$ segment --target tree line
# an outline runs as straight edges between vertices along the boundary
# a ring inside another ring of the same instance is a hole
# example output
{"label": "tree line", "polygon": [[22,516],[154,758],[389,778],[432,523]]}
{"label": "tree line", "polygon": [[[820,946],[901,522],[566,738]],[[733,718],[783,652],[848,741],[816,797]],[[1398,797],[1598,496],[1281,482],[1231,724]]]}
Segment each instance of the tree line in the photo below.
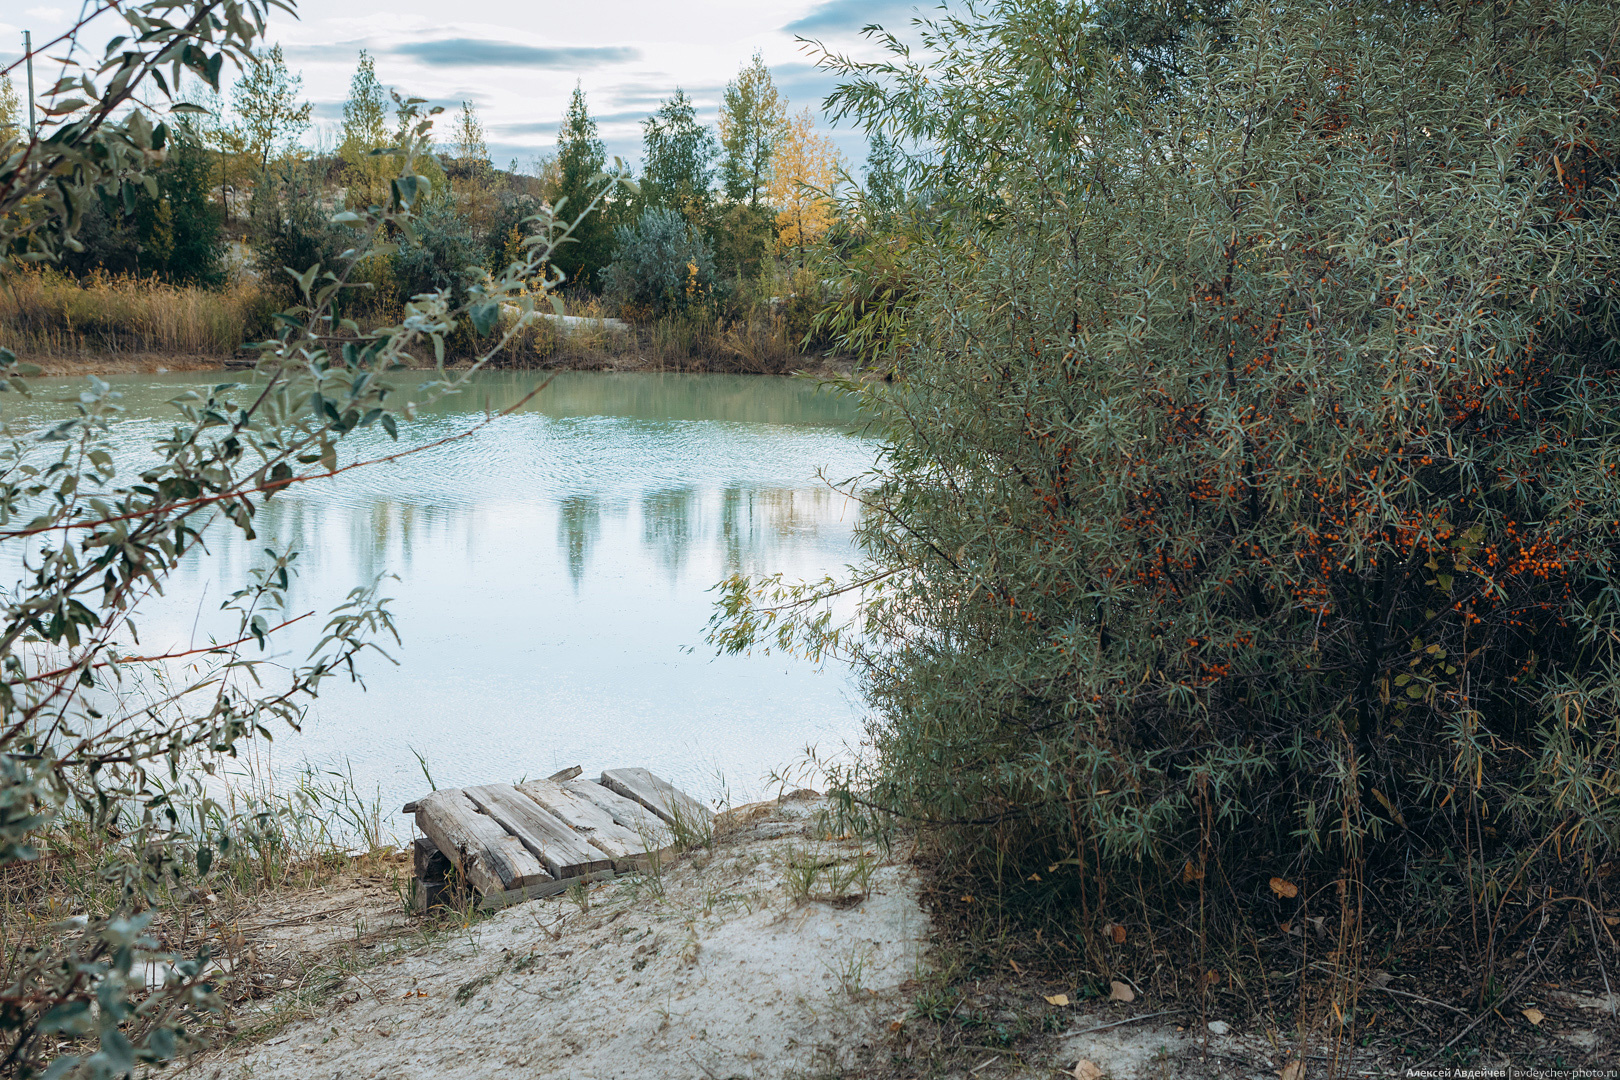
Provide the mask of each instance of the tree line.
{"label": "tree line", "polygon": [[[243,259],[277,290],[286,288],[281,268],[331,259],[350,245],[349,230],[330,221],[335,211],[385,202],[399,161],[386,151],[400,145],[407,100],[383,84],[372,56],[361,50],[332,146],[309,146],[313,110],[279,43],[250,54],[228,92],[191,81],[186,96],[196,106],[177,126],[164,162],[153,170],[154,185],[121,200],[103,196],[87,207],[75,250],[62,253],[61,266],[79,277],[96,271],[159,277],[172,282],[218,286]],[[656,314],[706,301],[805,260],[840,227],[837,191],[846,165],[807,107],[794,113],[757,52],[724,89],[717,131],[699,121],[695,102],[679,87],[644,122],[640,176],[578,225],[552,262],[574,293],[610,293],[640,314]],[[464,288],[470,267],[497,273],[521,245],[537,208],[582,206],[612,164],[582,88],[576,85],[561,122],[555,150],[528,163],[496,166],[477,107],[469,100],[435,132],[437,153],[420,167],[431,191],[416,230],[395,256],[364,268],[377,305],[396,307],[420,291]],[[0,82],[0,126],[18,133],[18,98],[8,79]]]}

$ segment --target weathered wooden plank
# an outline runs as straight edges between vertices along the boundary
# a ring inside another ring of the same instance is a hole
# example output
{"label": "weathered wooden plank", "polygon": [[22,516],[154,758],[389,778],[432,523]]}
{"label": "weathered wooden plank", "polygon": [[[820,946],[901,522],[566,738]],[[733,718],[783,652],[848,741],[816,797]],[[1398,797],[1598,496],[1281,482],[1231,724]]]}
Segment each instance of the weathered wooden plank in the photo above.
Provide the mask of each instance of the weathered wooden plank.
{"label": "weathered wooden plank", "polygon": [[418,913],[426,913],[435,907],[453,904],[455,899],[449,883],[443,879],[426,881],[412,878],[413,888],[410,899],[412,909]]}
{"label": "weathered wooden plank", "polygon": [[554,878],[522,843],[491,817],[481,813],[465,792],[455,789],[436,792],[420,800],[416,816],[417,827],[457,866],[469,884],[483,894],[497,893],[548,881]]}
{"label": "weathered wooden plank", "polygon": [[713,814],[703,805],[644,768],[626,768],[603,771],[600,781],[602,785],[647,807],[667,822],[695,831],[707,830]]}
{"label": "weathered wooden plank", "polygon": [[608,813],[617,824],[636,834],[639,843],[646,852],[657,854],[672,850],[674,842],[669,826],[653,812],[640,803],[619,794],[595,782],[581,779],[567,782],[562,787],[596,805]]}
{"label": "weathered wooden plank", "polygon": [[491,910],[530,900],[559,894],[582,882],[587,884],[613,880],[616,876],[614,870],[605,870],[578,877],[534,885],[501,893],[481,896],[480,906]]}
{"label": "weathered wooden plank", "polygon": [[559,783],[576,778],[582,774],[583,770],[581,766],[577,765],[559,771],[551,775],[548,779]]}
{"label": "weathered wooden plank", "polygon": [[484,785],[466,789],[467,796],[523,844],[546,868],[554,879],[561,880],[611,868],[612,860],[603,852],[591,846],[564,822],[509,785]]}
{"label": "weathered wooden plank", "polygon": [[425,880],[442,880],[446,877],[451,865],[449,860],[431,839],[424,837],[418,837],[413,840],[413,857],[415,877]]}
{"label": "weathered wooden plank", "polygon": [[625,861],[646,857],[649,845],[636,830],[619,824],[610,812],[565,785],[546,780],[536,780],[517,785],[517,790],[532,799],[566,824],[588,843],[613,859],[615,868],[623,869]]}

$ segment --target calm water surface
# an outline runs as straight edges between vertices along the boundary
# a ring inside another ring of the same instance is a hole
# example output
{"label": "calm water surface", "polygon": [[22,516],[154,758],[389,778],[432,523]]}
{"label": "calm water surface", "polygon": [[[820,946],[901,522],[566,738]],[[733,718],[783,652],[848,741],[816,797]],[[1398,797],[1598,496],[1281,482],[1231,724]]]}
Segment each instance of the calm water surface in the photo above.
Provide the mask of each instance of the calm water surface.
{"label": "calm water surface", "polygon": [[[398,666],[374,657],[365,664],[365,688],[329,682],[300,733],[278,732],[271,760],[279,773],[306,760],[324,766],[347,763],[362,789],[392,810],[427,790],[413,750],[423,755],[440,787],[544,775],[566,766],[646,765],[702,796],[762,794],[764,774],[800,759],[807,744],[831,751],[858,738],[860,710],[846,674],[780,657],[715,657],[703,639],[716,581],[735,571],[817,577],[850,561],[855,508],[817,479],[855,477],[871,464],[873,450],[850,403],[806,382],[765,378],[580,372],[561,374],[528,408],[457,444],[292,490],[261,513],[252,543],[221,524],[208,531],[211,556],[190,559],[139,623],[145,650],[191,647],[234,636],[235,622],[218,607],[269,547],[301,550],[290,611],[327,610],[358,582],[383,573],[403,644],[388,644]],[[133,460],[174,415],[166,401],[184,390],[206,388],[220,375],[170,375],[114,379],[128,413],[117,436]],[[451,434],[522,397],[538,377],[497,373],[480,377],[471,390],[401,429],[402,445]],[[34,423],[62,411],[45,400],[76,388],[66,381],[42,384],[33,403],[8,402],[7,419]],[[287,661],[301,661],[315,639],[311,619],[280,646]],[[370,434],[344,447],[345,460],[391,444]]]}

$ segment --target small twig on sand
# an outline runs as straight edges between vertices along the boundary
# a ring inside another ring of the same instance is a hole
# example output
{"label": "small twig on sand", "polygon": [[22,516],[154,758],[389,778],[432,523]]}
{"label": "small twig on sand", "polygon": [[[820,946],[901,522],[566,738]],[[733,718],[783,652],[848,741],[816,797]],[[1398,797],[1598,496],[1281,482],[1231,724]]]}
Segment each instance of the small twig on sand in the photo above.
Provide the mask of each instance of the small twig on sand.
{"label": "small twig on sand", "polygon": [[1172,1009],[1142,1014],[1132,1017],[1085,1029],[1078,1029],[1064,1033],[1061,1037],[1066,1038],[1098,1032],[1112,1028],[1147,1019],[1170,1014],[1179,1011]]}

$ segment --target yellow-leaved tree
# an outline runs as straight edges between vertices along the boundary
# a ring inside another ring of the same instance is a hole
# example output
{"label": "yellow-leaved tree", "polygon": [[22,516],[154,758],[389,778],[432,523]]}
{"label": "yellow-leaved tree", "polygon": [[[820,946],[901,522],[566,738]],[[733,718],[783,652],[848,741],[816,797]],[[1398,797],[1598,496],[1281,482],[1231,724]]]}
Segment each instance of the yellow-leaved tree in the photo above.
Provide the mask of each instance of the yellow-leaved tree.
{"label": "yellow-leaved tree", "polygon": [[808,106],[789,119],[773,153],[773,169],[768,198],[777,211],[778,246],[780,250],[799,249],[825,235],[834,220],[835,208],[831,193],[839,180],[842,158],[831,139],[815,132],[813,115]]}

